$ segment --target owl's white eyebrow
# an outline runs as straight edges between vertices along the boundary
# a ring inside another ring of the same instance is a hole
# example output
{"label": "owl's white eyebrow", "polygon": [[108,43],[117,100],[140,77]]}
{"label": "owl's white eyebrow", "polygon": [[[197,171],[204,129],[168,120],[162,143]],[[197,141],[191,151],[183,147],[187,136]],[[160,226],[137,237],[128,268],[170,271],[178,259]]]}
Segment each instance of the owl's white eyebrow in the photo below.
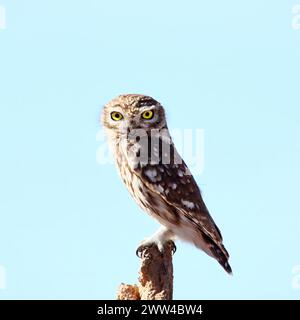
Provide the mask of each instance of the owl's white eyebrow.
{"label": "owl's white eyebrow", "polygon": [[115,105],[110,108],[115,109],[116,108],[117,109],[121,109],[122,111],[122,107],[119,105]]}
{"label": "owl's white eyebrow", "polygon": [[123,110],[121,106],[117,105],[112,107],[109,109],[110,114],[112,112],[119,112],[123,114]]}
{"label": "owl's white eyebrow", "polygon": [[140,108],[140,111],[151,110],[155,108],[156,106],[157,105],[153,105],[149,106],[144,106]]}

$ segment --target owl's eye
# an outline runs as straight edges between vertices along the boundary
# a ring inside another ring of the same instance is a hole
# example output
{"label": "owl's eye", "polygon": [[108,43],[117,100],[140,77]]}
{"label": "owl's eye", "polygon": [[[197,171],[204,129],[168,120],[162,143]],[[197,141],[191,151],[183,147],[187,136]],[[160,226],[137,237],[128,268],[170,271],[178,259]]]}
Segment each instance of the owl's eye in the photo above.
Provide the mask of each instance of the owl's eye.
{"label": "owl's eye", "polygon": [[147,120],[151,120],[153,118],[154,114],[154,112],[150,110],[146,111],[142,113],[142,118]]}
{"label": "owl's eye", "polygon": [[112,112],[111,115],[112,120],[117,121],[119,121],[123,119],[123,115],[119,112]]}

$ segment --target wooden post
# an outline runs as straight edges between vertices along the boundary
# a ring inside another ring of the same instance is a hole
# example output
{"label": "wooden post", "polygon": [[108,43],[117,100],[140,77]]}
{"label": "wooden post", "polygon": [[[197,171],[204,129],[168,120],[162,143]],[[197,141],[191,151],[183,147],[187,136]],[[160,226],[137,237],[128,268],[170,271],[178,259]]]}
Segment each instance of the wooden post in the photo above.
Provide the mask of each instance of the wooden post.
{"label": "wooden post", "polygon": [[143,251],[141,259],[141,267],[139,273],[139,285],[131,285],[121,284],[117,294],[117,300],[172,300],[173,296],[173,277],[172,250],[172,246],[167,245],[164,250],[164,254],[161,254],[156,245],[149,246]]}

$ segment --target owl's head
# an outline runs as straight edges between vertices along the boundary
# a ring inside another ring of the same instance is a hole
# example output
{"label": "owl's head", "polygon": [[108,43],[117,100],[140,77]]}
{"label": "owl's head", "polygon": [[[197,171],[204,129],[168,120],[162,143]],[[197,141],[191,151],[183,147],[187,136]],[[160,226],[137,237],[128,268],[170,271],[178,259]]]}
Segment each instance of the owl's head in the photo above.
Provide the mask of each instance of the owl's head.
{"label": "owl's head", "polygon": [[148,96],[135,94],[127,94],[125,95],[121,95],[110,101],[104,108],[102,114],[102,123],[104,127],[112,133],[120,135],[127,135],[132,130],[142,129],[148,132],[154,129],[161,129],[166,127],[165,113],[163,108],[159,102]]}

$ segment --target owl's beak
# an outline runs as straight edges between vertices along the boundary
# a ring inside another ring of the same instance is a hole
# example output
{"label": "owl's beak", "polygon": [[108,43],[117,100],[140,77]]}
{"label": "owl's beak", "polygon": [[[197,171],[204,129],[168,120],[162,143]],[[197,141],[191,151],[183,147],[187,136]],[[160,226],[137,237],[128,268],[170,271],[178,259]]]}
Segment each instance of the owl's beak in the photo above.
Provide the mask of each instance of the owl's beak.
{"label": "owl's beak", "polygon": [[138,129],[140,128],[138,124],[137,125],[136,121],[132,120],[130,121],[128,123],[128,120],[126,124],[127,128],[127,133],[128,133],[133,130]]}
{"label": "owl's beak", "polygon": [[125,135],[129,135],[128,134],[130,130],[130,124],[126,119],[122,124],[121,129],[120,127],[121,131],[121,134]]}
{"label": "owl's beak", "polygon": [[125,120],[122,126],[122,134],[129,136],[133,136],[138,133],[140,134],[141,127],[134,121],[127,121]]}

